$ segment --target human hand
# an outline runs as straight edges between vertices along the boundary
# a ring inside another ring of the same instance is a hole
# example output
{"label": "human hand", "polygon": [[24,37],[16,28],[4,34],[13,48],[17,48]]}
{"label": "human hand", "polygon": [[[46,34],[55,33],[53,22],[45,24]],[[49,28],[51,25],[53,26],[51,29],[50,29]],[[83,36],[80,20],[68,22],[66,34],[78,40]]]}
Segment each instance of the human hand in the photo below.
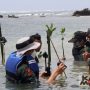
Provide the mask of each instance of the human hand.
{"label": "human hand", "polygon": [[[57,65],[58,66],[63,62],[58,62]],[[67,68],[67,67],[64,63],[64,67]]]}
{"label": "human hand", "polygon": [[46,67],[45,72],[44,71],[41,75],[41,77],[49,77],[51,74],[50,67]]}
{"label": "human hand", "polygon": [[49,82],[49,84],[53,82],[59,74],[63,74],[62,73],[65,69],[65,65],[62,63],[60,63],[53,71],[51,75],[47,81],[48,84]]}
{"label": "human hand", "polygon": [[49,75],[46,71],[44,72],[42,72],[40,76],[40,77],[45,78],[46,78],[50,77],[50,73]]}
{"label": "human hand", "polygon": [[60,74],[65,70],[67,66],[65,64],[61,63],[58,65],[58,67],[56,71],[59,75]]}
{"label": "human hand", "polygon": [[86,52],[85,52],[82,54],[85,61],[86,60],[89,58],[90,58],[90,53]]}

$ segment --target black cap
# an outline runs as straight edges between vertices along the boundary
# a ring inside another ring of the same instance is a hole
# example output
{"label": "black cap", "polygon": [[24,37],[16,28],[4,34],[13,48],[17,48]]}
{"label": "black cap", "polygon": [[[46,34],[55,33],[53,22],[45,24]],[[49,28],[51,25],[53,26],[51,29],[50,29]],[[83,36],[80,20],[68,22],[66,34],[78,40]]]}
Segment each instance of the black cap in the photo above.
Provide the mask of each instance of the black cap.
{"label": "black cap", "polygon": [[73,42],[84,40],[85,42],[86,38],[86,32],[80,31],[78,31],[74,33],[74,37],[67,42],[75,43]]}

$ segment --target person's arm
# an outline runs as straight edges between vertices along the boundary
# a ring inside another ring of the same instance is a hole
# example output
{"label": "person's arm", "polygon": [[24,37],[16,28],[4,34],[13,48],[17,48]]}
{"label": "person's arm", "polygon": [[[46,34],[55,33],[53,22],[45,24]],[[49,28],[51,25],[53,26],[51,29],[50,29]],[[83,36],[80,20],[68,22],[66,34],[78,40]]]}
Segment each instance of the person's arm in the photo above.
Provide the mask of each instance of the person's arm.
{"label": "person's arm", "polygon": [[63,63],[60,64],[60,65],[56,67],[49,78],[46,82],[50,84],[51,83],[55,80],[57,76],[63,72],[65,68]]}

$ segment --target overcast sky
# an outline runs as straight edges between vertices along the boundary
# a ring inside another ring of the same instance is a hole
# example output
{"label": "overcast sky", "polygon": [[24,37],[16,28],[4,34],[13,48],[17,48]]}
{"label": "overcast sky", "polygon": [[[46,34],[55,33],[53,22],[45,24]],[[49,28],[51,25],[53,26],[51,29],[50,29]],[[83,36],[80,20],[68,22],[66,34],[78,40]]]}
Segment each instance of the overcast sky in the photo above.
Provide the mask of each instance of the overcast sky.
{"label": "overcast sky", "polygon": [[0,0],[0,11],[42,11],[49,10],[56,11],[69,10],[73,10],[86,8],[90,8],[90,0]]}

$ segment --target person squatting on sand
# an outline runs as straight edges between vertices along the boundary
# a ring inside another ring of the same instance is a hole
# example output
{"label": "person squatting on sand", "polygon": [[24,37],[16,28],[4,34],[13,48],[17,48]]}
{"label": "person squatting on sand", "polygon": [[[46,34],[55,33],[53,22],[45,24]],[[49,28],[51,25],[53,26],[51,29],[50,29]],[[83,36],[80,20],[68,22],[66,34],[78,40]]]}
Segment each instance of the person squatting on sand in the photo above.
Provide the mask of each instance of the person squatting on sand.
{"label": "person squatting on sand", "polygon": [[[34,35],[33,35],[29,37],[24,37],[18,40],[16,44],[16,47],[17,51],[12,52],[9,56],[6,62],[5,71],[6,69],[6,76],[7,80],[11,81],[15,83],[28,83],[35,82],[39,80],[39,67],[37,61],[35,57],[36,57],[36,51],[37,53],[40,49],[42,44],[40,35],[36,34]],[[60,64],[55,68],[50,76],[46,82],[48,83],[52,83],[55,80],[58,75],[62,73],[65,69],[65,68],[63,63]],[[39,39],[36,39],[37,38]]]}

